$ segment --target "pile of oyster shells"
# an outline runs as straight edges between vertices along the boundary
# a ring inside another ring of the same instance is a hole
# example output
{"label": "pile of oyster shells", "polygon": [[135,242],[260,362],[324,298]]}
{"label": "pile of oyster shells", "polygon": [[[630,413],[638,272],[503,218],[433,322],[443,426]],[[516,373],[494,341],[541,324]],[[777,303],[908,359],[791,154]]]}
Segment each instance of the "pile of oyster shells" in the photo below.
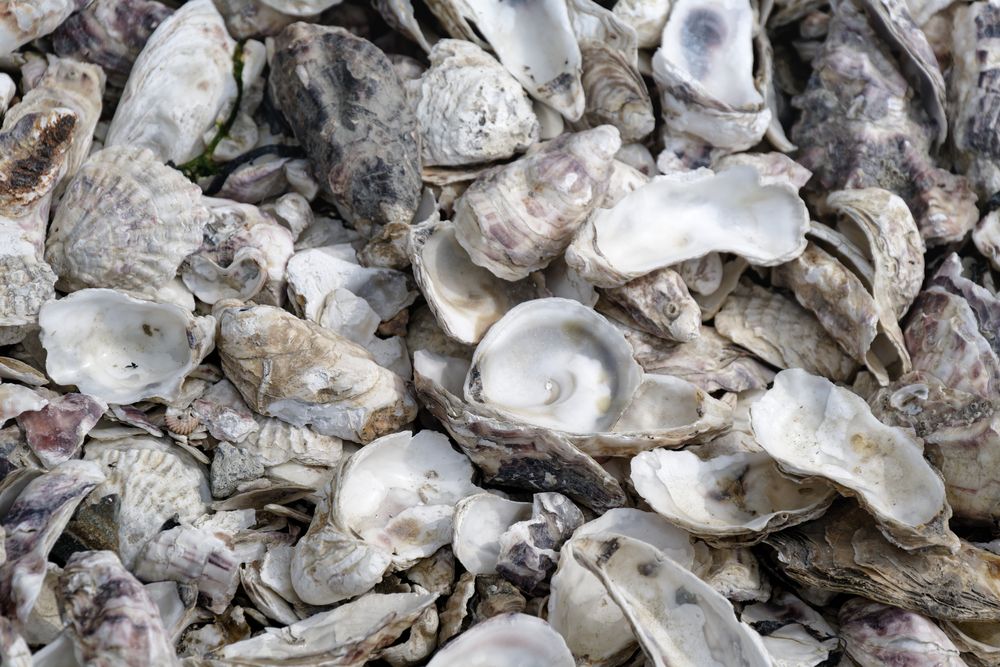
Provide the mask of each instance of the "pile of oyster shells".
{"label": "pile of oyster shells", "polygon": [[428,666],[433,667],[1000,666],[1000,212],[1000,0],[333,0],[0,0],[0,666]]}

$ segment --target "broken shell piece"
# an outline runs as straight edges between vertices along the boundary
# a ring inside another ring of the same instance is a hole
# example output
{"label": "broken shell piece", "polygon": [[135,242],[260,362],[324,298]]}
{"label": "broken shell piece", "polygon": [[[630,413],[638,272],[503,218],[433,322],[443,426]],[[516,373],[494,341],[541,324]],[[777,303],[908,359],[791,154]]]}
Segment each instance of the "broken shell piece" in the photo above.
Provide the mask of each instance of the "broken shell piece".
{"label": "broken shell piece", "polygon": [[595,207],[601,205],[607,189],[614,157],[621,145],[618,131],[612,126],[605,125],[591,130],[564,135],[546,144],[540,149],[508,165],[496,168],[479,177],[457,202],[453,219],[457,238],[474,263],[488,269],[495,275],[509,281],[519,280],[546,266],[566,249],[576,231]]}
{"label": "broken shell piece", "polygon": [[365,443],[396,430],[415,416],[416,406],[402,378],[376,364],[366,350],[346,339],[317,325],[270,306],[243,307],[224,307],[219,314],[219,350],[224,371],[251,408],[264,415],[278,417],[297,426],[311,425],[319,432]]}
{"label": "broken shell piece", "polygon": [[911,433],[879,422],[861,397],[822,378],[793,368],[777,374],[773,388],[750,407],[753,432],[757,441],[788,474],[822,476],[838,486],[843,492],[854,496],[875,516],[887,538],[904,549],[918,549],[929,546],[940,546],[954,553],[959,547],[958,537],[947,527],[952,510],[946,500],[944,483],[940,475],[923,459],[923,443]]}
{"label": "broken shell piece", "polygon": [[617,665],[636,649],[636,639],[621,609],[609,596],[602,582],[574,558],[572,550],[576,540],[588,536],[603,534],[625,535],[650,544],[683,566],[690,567],[694,564],[695,552],[689,535],[654,513],[628,508],[615,508],[575,530],[572,538],[560,551],[558,568],[551,580],[551,590],[547,606],[549,622],[564,638],[579,663],[595,665]]}
{"label": "broken shell piece", "polygon": [[750,549],[743,547],[718,549],[704,546],[696,549],[695,565],[691,569],[697,573],[698,577],[727,599],[736,602],[764,601],[769,599],[771,594],[771,585],[766,572]]}
{"label": "broken shell piece", "polygon": [[842,382],[852,377],[858,365],[827,333],[813,314],[779,292],[764,288],[745,280],[730,295],[715,317],[715,327],[720,334],[754,353],[757,357],[778,368],[799,368]]}
{"label": "broken shell piece", "polygon": [[847,653],[855,663],[862,667],[880,667],[887,664],[912,662],[934,664],[943,667],[965,667],[966,663],[961,659],[958,649],[947,636],[932,620],[917,613],[858,598],[851,598],[839,610],[840,631],[846,646]]}
{"label": "broken shell piece", "polygon": [[666,665],[743,664],[752,667],[770,666],[771,662],[758,635],[736,619],[732,604],[684,567],[663,554],[652,545],[624,536],[599,535],[574,540],[573,555],[576,560],[599,578],[627,618],[646,654],[657,667]]}
{"label": "broken shell piece", "polygon": [[689,291],[687,286],[679,273],[670,268],[663,268],[635,279],[620,287],[604,290],[603,294],[623,308],[640,329],[665,339],[687,343],[697,337],[700,330],[701,310]]}
{"label": "broken shell piece", "polygon": [[486,667],[498,664],[508,664],[520,667],[573,667],[575,662],[563,639],[544,620],[523,614],[503,614],[478,624],[439,650],[428,664],[428,667]]}
{"label": "broken shell piece", "polygon": [[211,0],[197,0],[187,3],[164,20],[149,38],[135,62],[107,134],[105,146],[120,145],[151,150],[157,161],[182,164],[199,156],[206,148],[204,136],[212,127],[226,119],[237,99],[238,91],[233,62],[237,44],[228,34],[222,18]]}
{"label": "broken shell piece", "polygon": [[116,555],[108,551],[75,552],[69,559],[60,580],[63,615],[67,622],[78,660],[83,664],[109,663],[123,666],[158,665],[167,666],[177,664],[175,651],[157,607],[140,582],[126,570]]}
{"label": "broken shell piece", "polygon": [[49,553],[79,504],[94,487],[104,481],[105,477],[98,465],[89,461],[69,460],[28,482],[3,517],[2,525],[5,535],[6,560],[0,567],[0,606],[4,615],[25,622],[43,585]]}
{"label": "broken shell piece", "polygon": [[977,667],[994,667],[1000,663],[1000,647],[997,634],[998,626],[996,622],[956,622],[942,621],[940,626],[963,655],[968,664]]}
{"label": "broken shell piece", "polygon": [[88,0],[42,0],[38,2],[26,3],[13,2],[4,8],[3,14],[0,18],[0,57],[6,57],[21,46],[39,37],[49,34],[54,30],[74,12],[88,5]]}
{"label": "broken shell piece", "polygon": [[233,664],[250,664],[263,660],[275,665],[314,664],[362,664],[371,659],[377,650],[393,642],[411,627],[417,619],[438,598],[435,593],[419,593],[369,594],[329,611],[321,612],[284,628],[271,628],[254,637],[219,647],[209,656]]}
{"label": "broken shell piece", "polygon": [[642,373],[623,337],[600,316],[576,302],[564,299],[550,298],[529,301],[514,308],[492,327],[476,349],[465,384],[465,398],[472,403],[488,406],[526,423],[573,433],[593,433],[609,430],[622,414],[641,382]]}
{"label": "broken shell piece", "polygon": [[693,450],[677,451],[658,449],[640,453],[631,460],[631,479],[636,492],[658,513],[673,523],[714,544],[752,544],[770,533],[811,519],[824,512],[836,496],[834,490],[821,480],[795,480],[782,475],[771,457],[764,452],[743,450],[725,451],[726,447],[710,444]]}
{"label": "broken shell piece", "polygon": [[46,244],[46,259],[60,277],[60,287],[69,290],[93,287],[121,288],[143,296],[151,296],[175,275],[182,261],[202,243],[202,233],[209,214],[201,202],[201,191],[177,171],[159,163],[150,151],[132,146],[106,148],[91,157],[72,180],[56,211]]}
{"label": "broken shell piece", "polygon": [[50,468],[73,457],[82,445],[87,434],[98,422],[107,408],[106,404],[95,397],[84,394],[68,393],[49,400],[47,405],[36,411],[22,413],[18,418],[18,423],[24,431],[26,442],[45,467]]}
{"label": "broken shell piece", "polygon": [[34,389],[14,384],[0,384],[0,426],[4,425],[7,420],[15,418],[22,414],[43,409],[50,402]]}
{"label": "broken shell piece", "polygon": [[595,285],[613,287],[660,268],[719,251],[736,253],[754,264],[770,266],[791,260],[803,252],[809,221],[808,211],[791,186],[783,183],[763,185],[758,172],[754,168],[738,166],[716,174],[707,169],[656,177],[627,196],[611,208],[598,210],[582,228],[567,250],[566,261]]}
{"label": "broken shell piece", "polygon": [[46,371],[59,384],[75,385],[82,391],[109,403],[126,404],[153,397],[169,400],[179,392],[184,379],[212,349],[215,323],[213,317],[195,317],[178,306],[139,300],[113,290],[85,288],[59,300],[47,302],[40,311],[41,342],[47,353]]}
{"label": "broken shell piece", "polygon": [[343,442],[338,438],[320,434],[308,427],[297,427],[279,419],[256,416],[255,420],[260,429],[248,434],[243,444],[260,457],[264,466],[275,466],[292,461],[306,465],[334,467],[341,459],[343,452]]}
{"label": "broken shell piece", "polygon": [[10,357],[0,357],[0,378],[7,379],[12,379],[27,385],[34,386],[40,386],[48,383],[48,378],[40,371],[30,364],[24,362]]}
{"label": "broken shell piece", "polygon": [[[19,632],[19,628],[15,622],[5,617],[0,617],[0,653],[3,657],[3,667],[30,667],[38,662],[33,663],[33,657],[26,641]],[[39,660],[36,655],[34,661]]]}
{"label": "broken shell piece", "polygon": [[374,45],[342,28],[297,23],[286,27],[276,39],[270,79],[271,91],[308,155],[317,178],[359,230],[367,237],[374,236],[381,226],[394,222],[409,224],[418,206],[421,189],[418,132],[415,118],[389,59]]}
{"label": "broken shell piece", "polygon": [[534,494],[531,519],[515,523],[499,538],[499,553],[496,570],[499,574],[530,596],[536,597],[548,591],[547,580],[556,567],[559,559],[558,552],[562,545],[584,521],[583,513],[566,497],[557,493],[549,492]]}
{"label": "broken shell piece", "polygon": [[529,503],[512,501],[491,493],[482,492],[469,496],[459,501],[455,507],[452,547],[455,556],[466,570],[474,574],[495,574],[501,547],[500,542],[501,537],[513,524],[531,518],[532,507]]}
{"label": "broken shell piece", "polygon": [[745,607],[740,615],[741,621],[751,626],[761,637],[764,645],[772,659],[775,667],[816,667],[836,658],[842,653],[841,643],[837,633],[821,614],[788,592],[775,592],[767,603],[756,603]]}
{"label": "broken shell piece", "polygon": [[[218,440],[233,443],[240,443],[262,428],[233,385],[227,380],[221,380],[191,404],[190,415],[199,424],[205,424],[210,434]],[[190,428],[192,419],[182,426]],[[171,431],[180,433],[175,428]],[[260,419],[265,422],[270,420]]]}
{"label": "broken shell piece", "polygon": [[528,97],[517,81],[489,54],[474,44],[466,41],[448,39],[437,42],[429,54],[431,66],[420,80],[420,96],[416,112],[422,138],[423,165],[457,166],[502,160],[524,151],[538,140],[539,125]]}
{"label": "broken shell piece", "polygon": [[408,249],[415,279],[442,329],[450,337],[467,344],[477,344],[489,328],[515,305],[540,296],[538,287],[529,279],[512,283],[497,277],[487,270],[473,263],[464,249],[458,242],[454,225],[443,221],[435,214],[429,221],[411,228]]}
{"label": "broken shell piece", "polygon": [[452,539],[454,505],[461,499],[480,490],[471,483],[473,468],[467,457],[453,449],[446,435],[425,429],[414,436],[407,432],[394,433],[370,443],[350,457],[337,474],[332,507],[336,522],[360,538],[385,550],[401,563],[429,556]]}

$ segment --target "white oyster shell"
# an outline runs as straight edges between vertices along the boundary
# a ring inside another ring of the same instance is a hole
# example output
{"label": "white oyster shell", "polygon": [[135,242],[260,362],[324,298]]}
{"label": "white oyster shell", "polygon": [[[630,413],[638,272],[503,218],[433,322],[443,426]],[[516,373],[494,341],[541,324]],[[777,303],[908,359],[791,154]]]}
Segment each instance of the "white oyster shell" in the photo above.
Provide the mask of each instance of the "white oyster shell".
{"label": "white oyster shell", "polygon": [[885,425],[876,419],[864,399],[824,378],[811,375],[799,368],[778,373],[772,389],[750,407],[752,429],[756,440],[789,474],[825,477],[848,494],[855,496],[879,521],[880,528],[888,539],[902,548],[911,550],[931,546],[943,547],[954,552],[959,548],[958,538],[947,528],[952,509],[946,502],[944,481],[924,458],[922,441],[903,429]]}
{"label": "white oyster shell", "polygon": [[445,646],[428,662],[428,667],[492,667],[496,665],[516,665],[520,667],[575,667],[573,657],[562,638],[544,620],[520,613],[499,615],[476,625]]}
{"label": "white oyster shell", "polygon": [[809,219],[808,211],[792,186],[782,183],[762,184],[759,173],[751,167],[737,166],[715,174],[707,170],[659,176],[627,195],[611,208],[599,209],[579,231],[566,253],[567,262],[597,286],[614,287],[657,269],[715,252],[732,252],[755,264],[769,266],[795,259],[805,248]]}
{"label": "white oyster shell", "polygon": [[161,23],[148,40],[133,66],[107,135],[105,146],[124,145],[150,149],[159,161],[182,164],[200,155],[205,149],[205,133],[227,117],[238,95],[233,60],[237,44],[228,34],[222,17],[210,0],[194,0],[186,3]]}
{"label": "white oyster shell", "polygon": [[41,342],[47,353],[45,370],[59,384],[75,385],[82,391],[109,403],[127,404],[154,397],[170,400],[177,395],[185,378],[212,349],[216,321],[211,317],[197,317],[175,305],[140,300],[113,290],[88,289],[75,292],[59,300],[47,302],[40,311]]}
{"label": "white oyster shell", "polygon": [[517,80],[487,52],[470,42],[448,39],[437,42],[429,55],[431,66],[420,80],[419,102],[416,109],[418,123],[421,130],[423,165],[457,166],[505,159],[525,150],[539,139],[539,124],[528,97]]}
{"label": "white oyster shell", "polygon": [[671,0],[619,0],[614,4],[613,12],[619,19],[634,29],[636,33],[639,48],[645,49],[658,47],[661,43],[664,29],[671,7]]}
{"label": "white oyster shell", "polygon": [[28,1],[14,0],[7,2],[0,12],[0,57],[5,57],[24,44],[52,32],[74,12],[89,4],[88,0],[32,0]]}
{"label": "white oyster shell", "polygon": [[530,518],[532,514],[532,503],[512,501],[491,493],[484,492],[468,496],[457,503],[455,509],[452,548],[455,556],[467,571],[476,574],[495,574],[501,547],[500,540],[503,535],[513,524]]}

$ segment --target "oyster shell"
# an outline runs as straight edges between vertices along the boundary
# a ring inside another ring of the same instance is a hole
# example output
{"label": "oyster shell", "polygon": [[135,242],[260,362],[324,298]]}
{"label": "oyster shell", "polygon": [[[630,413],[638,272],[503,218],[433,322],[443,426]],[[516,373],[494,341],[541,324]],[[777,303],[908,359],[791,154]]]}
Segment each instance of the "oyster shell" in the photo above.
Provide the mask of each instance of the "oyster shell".
{"label": "oyster shell", "polygon": [[617,130],[611,126],[602,126],[595,129],[561,136],[539,150],[508,165],[486,172],[471,185],[457,202],[453,221],[458,241],[476,264],[509,281],[519,280],[546,266],[566,249],[573,235],[593,209],[600,204],[606,193],[614,156],[621,144]]}
{"label": "oyster shell", "polygon": [[517,80],[491,56],[473,43],[447,39],[436,43],[429,55],[431,66],[420,79],[420,91],[416,114],[421,133],[423,165],[459,166],[505,159],[524,151],[538,140],[539,125],[529,99]]}
{"label": "oyster shell", "polygon": [[953,553],[959,548],[958,538],[948,527],[951,509],[946,500],[943,478],[923,459],[923,442],[909,432],[878,422],[863,399],[823,378],[795,369],[781,372],[775,378],[774,387],[749,408],[755,439],[787,473],[825,477],[845,493],[855,496],[876,518],[887,539],[904,549],[912,550],[930,546],[942,547]]}
{"label": "oyster shell", "polygon": [[399,80],[388,59],[377,47],[343,29],[296,22],[276,37],[270,84],[272,93],[309,156],[316,177],[360,231],[371,238],[380,227],[393,222],[409,224],[417,208],[421,191],[418,132],[413,112],[406,102]]}
{"label": "oyster shell", "polygon": [[720,251],[737,253],[752,263],[769,266],[792,260],[804,250],[809,213],[793,187],[783,183],[762,184],[759,173],[753,167],[737,166],[716,174],[707,169],[655,177],[609,209],[599,209],[581,229],[567,250],[566,261],[596,286],[613,287],[660,268]]}
{"label": "oyster shell", "polygon": [[116,555],[108,551],[75,552],[67,562],[60,580],[63,615],[67,622],[77,658],[83,664],[107,663],[125,666],[156,665],[168,666],[178,664],[173,645],[157,607],[142,584],[126,570]]}
{"label": "oyster shell", "polygon": [[649,660],[658,667],[672,664],[693,666],[713,663],[769,666],[771,662],[758,635],[737,619],[730,603],[684,567],[649,544],[626,536],[602,534],[574,540],[573,557],[601,581],[632,627]]}
{"label": "oyster shell", "polygon": [[625,310],[639,329],[668,340],[687,342],[696,339],[700,331],[701,309],[690,293],[680,273],[669,267],[653,271],[616,288],[605,289],[602,294]]}
{"label": "oyster shell", "polygon": [[670,12],[671,4],[670,0],[619,0],[615,3],[612,11],[620,20],[635,29],[638,46],[644,49],[659,47],[662,40],[663,30]]}
{"label": "oyster shell", "polygon": [[202,202],[199,189],[176,171],[159,163],[151,151],[133,146],[117,146],[101,150],[90,158],[71,181],[57,209],[46,244],[46,259],[60,277],[60,285],[65,291],[97,286],[127,290],[139,296],[153,296],[163,284],[173,278],[185,257],[198,249],[209,214]]}
{"label": "oyster shell", "polygon": [[839,612],[840,631],[845,643],[847,654],[861,667],[877,667],[895,662],[907,662],[945,667],[965,667],[966,663],[960,657],[959,650],[942,630],[930,619],[916,613],[855,597],[844,603]]}
{"label": "oyster shell", "polygon": [[18,423],[24,431],[27,444],[46,468],[51,468],[75,456],[82,445],[87,434],[98,422],[107,408],[105,403],[88,394],[69,393],[51,399],[40,410],[21,413],[18,417]]}
{"label": "oyster shell", "polygon": [[473,574],[495,574],[501,549],[500,540],[503,534],[515,523],[532,518],[532,505],[525,502],[516,502],[488,492],[482,492],[465,497],[456,504],[453,525],[452,547],[455,557],[467,571]]}
{"label": "oyster shell", "polygon": [[237,307],[220,308],[218,347],[224,371],[251,408],[263,415],[278,417],[297,426],[311,425],[317,432],[366,443],[395,430],[415,417],[416,406],[402,379],[374,362],[368,352],[356,344],[324,328],[271,306]]}
{"label": "oyster shell", "polygon": [[515,664],[521,667],[571,667],[575,664],[572,656],[561,637],[543,620],[523,614],[502,614],[475,626],[441,649],[428,663],[428,667],[486,667],[497,664]]}
{"label": "oyster shell", "polygon": [[91,0],[40,0],[29,2],[14,0],[5,4],[0,13],[0,57],[6,57],[21,46],[39,37],[49,34],[54,30],[74,12],[85,7]]}
{"label": "oyster shell", "polygon": [[185,378],[213,348],[215,321],[213,317],[195,317],[178,306],[136,299],[113,290],[87,289],[75,292],[59,300],[47,302],[39,311],[40,341],[47,353],[46,372],[58,383],[77,386],[81,391],[109,403],[129,403],[153,397],[169,400],[176,397]]}
{"label": "oyster shell", "polygon": [[842,652],[841,643],[836,632],[821,614],[787,592],[775,592],[767,603],[755,603],[744,608],[740,615],[741,621],[749,625],[760,635],[767,651],[776,667],[815,667],[838,658]]}

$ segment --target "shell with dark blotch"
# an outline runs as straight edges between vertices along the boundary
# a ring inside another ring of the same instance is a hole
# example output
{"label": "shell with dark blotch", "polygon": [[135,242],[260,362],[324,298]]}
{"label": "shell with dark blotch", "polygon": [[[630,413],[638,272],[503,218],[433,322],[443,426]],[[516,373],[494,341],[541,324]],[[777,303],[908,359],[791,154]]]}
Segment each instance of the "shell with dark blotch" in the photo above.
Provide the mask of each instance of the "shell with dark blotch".
{"label": "shell with dark blotch", "polygon": [[[51,193],[63,171],[68,158],[78,122],[77,114],[66,107],[24,115],[5,124],[0,135],[0,214],[7,216],[22,216],[27,214],[33,206]],[[18,110],[16,105],[6,114],[9,119]]]}
{"label": "shell with dark blotch", "polygon": [[70,557],[60,578],[62,610],[77,655],[83,664],[104,664],[122,667],[143,667],[150,665],[169,667],[178,663],[174,647],[155,603],[141,583],[128,572],[114,553],[109,551],[76,552]]}
{"label": "shell with dark blotch", "polygon": [[120,88],[124,86],[134,62],[149,37],[160,23],[174,11],[157,0],[94,0],[89,6],[69,17],[52,35],[53,48],[59,56],[97,64],[103,69],[111,86]]}
{"label": "shell with dark blotch", "polygon": [[175,275],[184,258],[201,245],[209,211],[201,204],[201,191],[178,172],[158,162],[150,150],[131,146],[116,146],[102,150],[91,157],[72,180],[57,208],[47,241],[46,258],[60,278],[60,284],[69,290],[90,287],[116,288],[151,296]]}
{"label": "shell with dark blotch", "polygon": [[533,498],[532,519],[512,524],[499,540],[499,552],[497,572],[531,596],[545,594],[548,589],[547,580],[555,570],[559,559],[558,550],[584,522],[583,513],[567,498],[560,493],[537,493]]}
{"label": "shell with dark blotch", "polygon": [[420,155],[416,121],[391,62],[376,46],[342,28],[296,23],[283,30],[276,39],[270,79],[272,94],[288,120],[296,137],[306,150],[316,175],[324,188],[359,229],[371,237],[383,225],[393,222],[410,223],[417,208],[421,192]]}
{"label": "shell with dark blotch", "polygon": [[801,149],[798,162],[815,172],[820,187],[827,189],[881,187],[902,197],[913,214],[926,244],[937,245],[961,239],[979,219],[974,195],[965,179],[938,168],[928,154],[935,126],[916,102],[888,46],[880,40],[862,12],[849,1],[836,4],[825,42],[813,63],[814,71],[805,92],[793,99],[793,105],[803,112],[791,132],[791,138]]}

